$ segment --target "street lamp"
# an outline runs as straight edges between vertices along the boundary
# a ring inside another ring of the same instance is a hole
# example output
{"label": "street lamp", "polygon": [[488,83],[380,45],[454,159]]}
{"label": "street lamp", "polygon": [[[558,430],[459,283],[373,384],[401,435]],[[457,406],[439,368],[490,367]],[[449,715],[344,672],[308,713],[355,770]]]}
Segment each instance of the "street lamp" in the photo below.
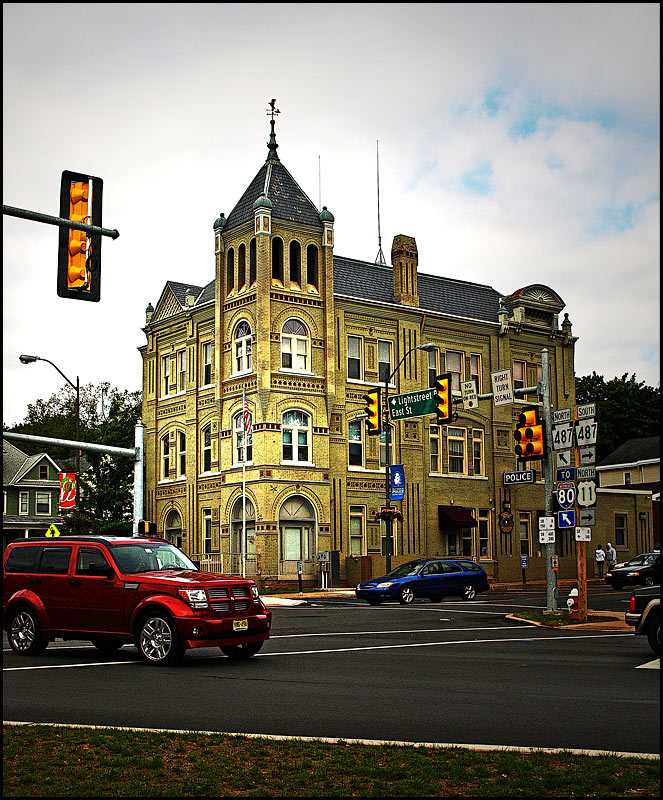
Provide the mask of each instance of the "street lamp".
{"label": "street lamp", "polygon": [[[23,364],[29,364],[38,361],[44,361],[52,365],[72,388],[76,390],[76,440],[80,442],[80,388],[79,377],[77,376],[75,385],[51,360],[35,356],[23,354],[19,356],[19,361]],[[80,514],[80,449],[77,449],[76,462],[77,477],[76,478],[76,508]],[[77,520],[76,527],[78,533],[79,531],[79,524]]]}
{"label": "street lamp", "polygon": [[[415,346],[407,350],[394,369],[388,377],[385,377],[384,384],[384,421],[386,454],[385,455],[385,508],[390,509],[390,497],[391,493],[390,480],[391,452],[390,454],[391,436],[391,431],[389,419],[388,387],[391,380],[398,371],[399,367],[410,353],[416,350],[422,350],[426,352],[430,352],[436,350],[437,346],[431,343],[424,343]],[[386,536],[386,571],[388,574],[391,570],[391,557],[393,549],[392,527],[393,523],[392,516],[388,514],[385,520]]]}

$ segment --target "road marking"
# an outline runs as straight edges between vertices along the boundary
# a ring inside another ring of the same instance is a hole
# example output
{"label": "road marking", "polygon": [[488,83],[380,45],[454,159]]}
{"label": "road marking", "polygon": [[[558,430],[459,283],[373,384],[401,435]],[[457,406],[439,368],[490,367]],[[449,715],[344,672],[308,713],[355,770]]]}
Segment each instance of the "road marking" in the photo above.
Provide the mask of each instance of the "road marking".
{"label": "road marking", "polygon": [[649,669],[660,670],[660,658],[638,666],[637,665],[636,669]]}
{"label": "road marking", "polygon": [[133,732],[144,732],[164,734],[219,736],[255,739],[265,739],[275,741],[291,741],[320,742],[332,744],[359,744],[371,746],[395,746],[438,749],[458,748],[479,751],[498,751],[528,753],[544,752],[549,754],[568,753],[580,755],[638,758],[650,760],[660,760],[660,753],[625,752],[572,748],[523,747],[510,745],[421,742],[390,740],[361,739],[341,737],[321,737],[297,736],[257,733],[246,733],[176,729],[152,728],[121,726],[52,723],[46,722],[4,721],[3,725],[24,726],[39,726],[99,730],[113,730]]}
{"label": "road marking", "polygon": [[3,667],[3,672],[8,671],[38,670],[47,669],[60,669],[80,667],[99,666],[119,665],[140,663],[139,659],[134,660],[103,662],[88,662],[72,664],[43,665],[39,665],[16,667]]}

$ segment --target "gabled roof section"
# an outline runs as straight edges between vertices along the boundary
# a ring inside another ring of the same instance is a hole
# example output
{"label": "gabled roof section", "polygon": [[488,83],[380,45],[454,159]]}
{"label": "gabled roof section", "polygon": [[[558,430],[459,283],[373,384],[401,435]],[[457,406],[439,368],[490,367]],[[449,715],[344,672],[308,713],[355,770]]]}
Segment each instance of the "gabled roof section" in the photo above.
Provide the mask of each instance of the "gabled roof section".
{"label": "gabled roof section", "polygon": [[62,471],[60,467],[47,453],[43,452],[33,455],[28,455],[15,446],[10,442],[3,438],[3,485],[10,485],[17,484],[35,466],[46,458],[58,472]]}
{"label": "gabled roof section", "polygon": [[[193,308],[214,300],[214,279],[205,286],[201,287],[196,285],[171,281],[167,282],[163,290],[150,321],[152,323],[175,315],[188,308]],[[191,306],[187,306],[186,301],[187,294],[193,295],[194,301]]]}
{"label": "gabled roof section", "polygon": [[[490,286],[419,273],[418,282],[419,308],[425,310],[496,323],[498,320],[499,300],[502,295]],[[333,255],[334,275],[334,294],[392,304],[395,303],[394,296],[393,267]]]}
{"label": "gabled roof section", "polygon": [[602,460],[597,467],[603,467],[633,464],[643,461],[653,461],[660,460],[660,436],[649,437],[629,439]]}

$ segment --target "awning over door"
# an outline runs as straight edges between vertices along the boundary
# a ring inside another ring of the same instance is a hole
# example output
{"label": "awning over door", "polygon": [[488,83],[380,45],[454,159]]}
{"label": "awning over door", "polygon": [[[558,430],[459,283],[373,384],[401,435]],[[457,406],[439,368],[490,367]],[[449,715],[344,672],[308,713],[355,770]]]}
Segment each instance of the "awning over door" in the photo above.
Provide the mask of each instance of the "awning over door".
{"label": "awning over door", "polygon": [[475,527],[477,526],[477,522],[473,517],[469,510],[461,506],[451,505],[438,505],[438,520],[440,529]]}

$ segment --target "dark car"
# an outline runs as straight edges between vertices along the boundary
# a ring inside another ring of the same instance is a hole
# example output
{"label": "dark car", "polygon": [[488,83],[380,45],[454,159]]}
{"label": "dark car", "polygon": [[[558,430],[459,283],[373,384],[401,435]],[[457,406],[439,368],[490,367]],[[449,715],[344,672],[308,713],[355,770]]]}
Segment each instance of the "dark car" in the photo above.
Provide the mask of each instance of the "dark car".
{"label": "dark car", "polygon": [[355,589],[356,596],[372,605],[377,605],[384,601],[398,601],[404,604],[412,603],[416,597],[424,597],[436,602],[448,595],[457,595],[466,600],[473,600],[478,593],[488,591],[489,587],[486,572],[480,565],[467,558],[447,559],[435,558],[433,559],[417,559],[401,564],[386,575],[362,582]]}
{"label": "dark car", "polygon": [[232,659],[245,659],[255,654],[270,635],[271,615],[260,599],[257,586],[251,579],[200,571],[182,551],[164,539],[85,536],[72,536],[62,538],[24,539],[9,544],[3,556],[3,623],[12,650],[19,655],[40,655],[55,638],[70,640],[89,640],[102,652],[111,653],[126,643],[134,643],[144,660],[152,664],[175,664],[188,648],[218,647]]}
{"label": "dark car", "polygon": [[625,622],[635,627],[635,634],[645,635],[653,652],[660,657],[660,584],[633,589],[628,610],[625,615]]}
{"label": "dark car", "polygon": [[605,579],[615,590],[621,590],[626,584],[643,585],[660,584],[660,553],[653,552],[637,555],[629,561],[613,568],[607,572]]}

